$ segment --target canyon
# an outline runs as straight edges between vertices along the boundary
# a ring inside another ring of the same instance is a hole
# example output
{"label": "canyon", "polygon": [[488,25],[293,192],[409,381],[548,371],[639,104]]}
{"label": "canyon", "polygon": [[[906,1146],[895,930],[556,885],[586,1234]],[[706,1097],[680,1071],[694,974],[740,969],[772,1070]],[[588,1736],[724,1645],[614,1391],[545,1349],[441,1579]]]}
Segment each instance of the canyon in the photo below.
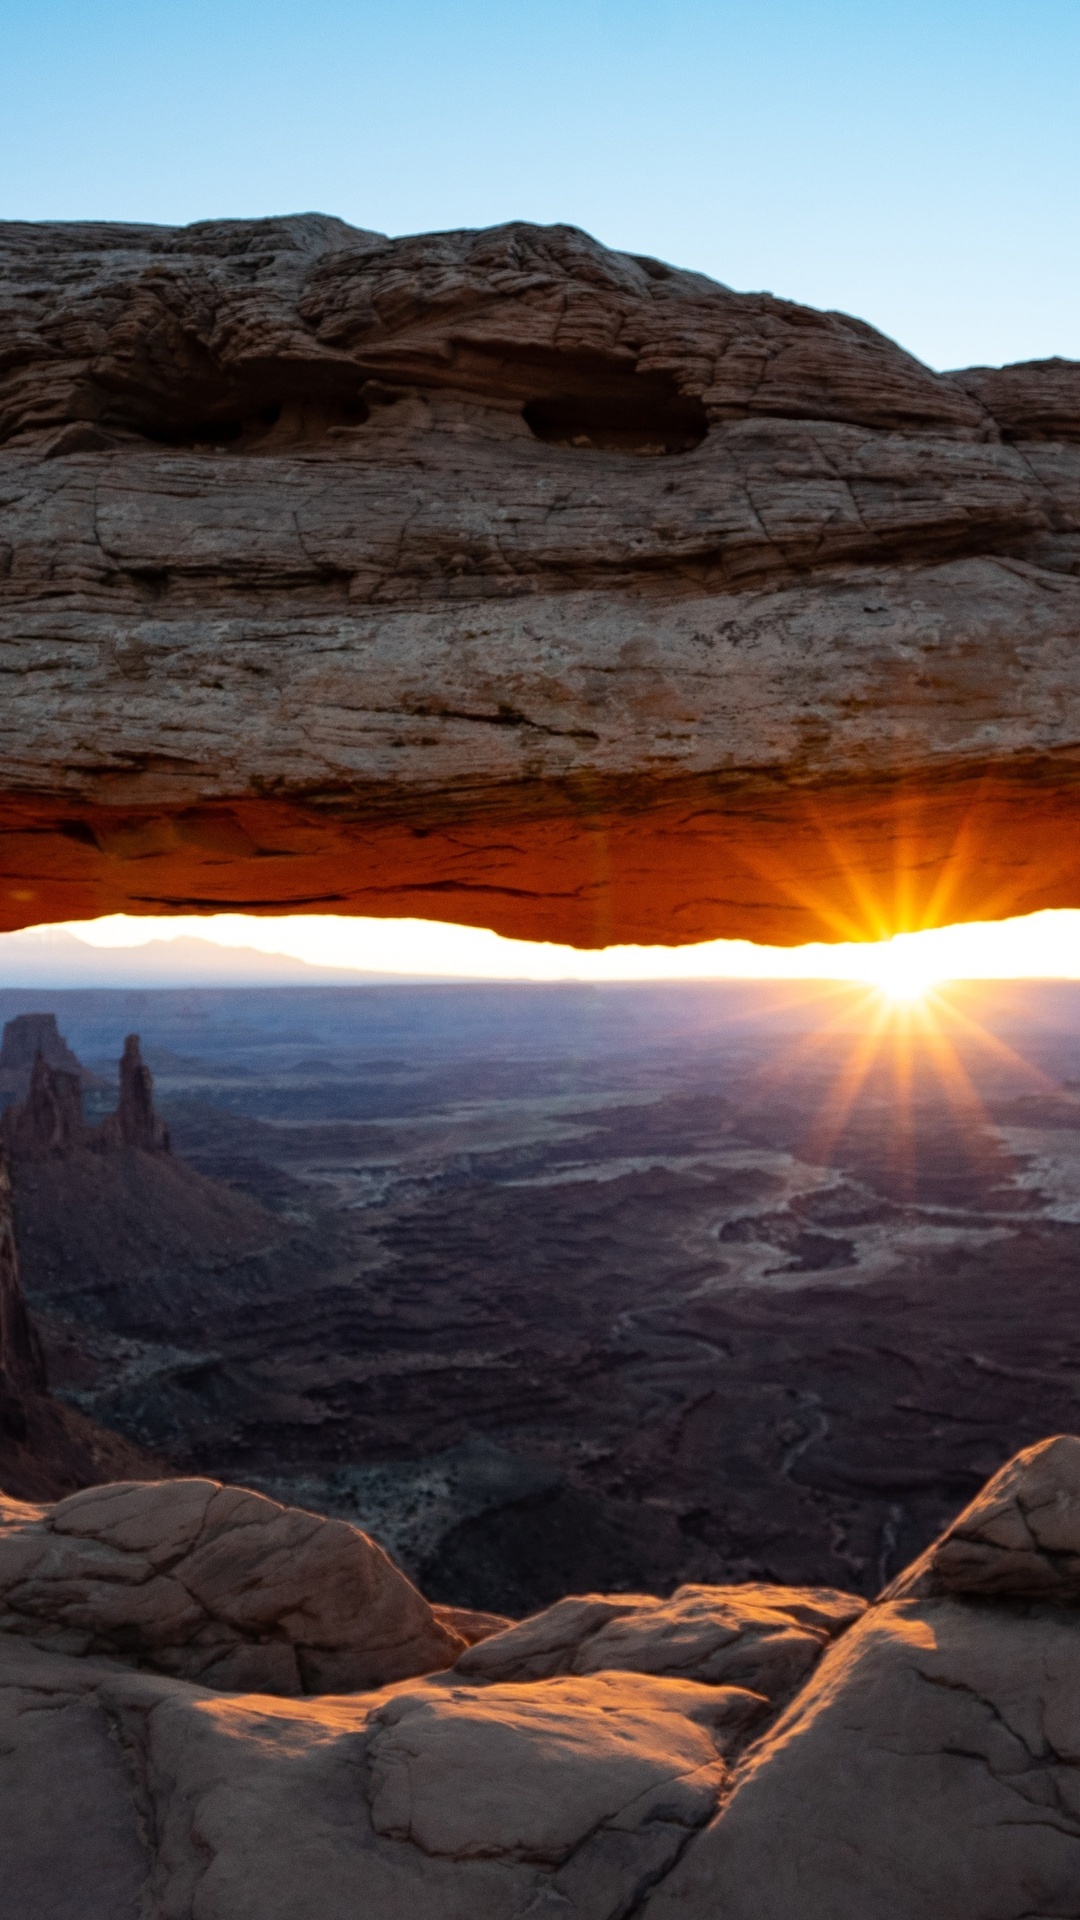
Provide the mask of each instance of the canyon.
{"label": "canyon", "polygon": [[[934,1045],[898,1015],[874,1041],[877,1003],[861,991],[790,983],[634,987],[391,985],[358,988],[55,993],[48,1001],[86,1081],[84,1136],[66,1149],[15,1151],[11,1162],[21,1275],[57,1404],[176,1472],[255,1487],[284,1505],[331,1513],[369,1532],[438,1603],[518,1616],[593,1587],[669,1594],[678,1584],[752,1581],[845,1588],[869,1597],[935,1537],[957,1506],[1018,1449],[1075,1424],[1078,1356],[1080,989],[1035,983],[939,996]],[[122,1037],[138,1025],[172,1152],[108,1143]],[[0,1483],[26,1497],[57,1497],[78,1483],[5,1479],[26,1460],[4,1455]],[[0,1005],[14,1026],[42,996],[8,990]]]}

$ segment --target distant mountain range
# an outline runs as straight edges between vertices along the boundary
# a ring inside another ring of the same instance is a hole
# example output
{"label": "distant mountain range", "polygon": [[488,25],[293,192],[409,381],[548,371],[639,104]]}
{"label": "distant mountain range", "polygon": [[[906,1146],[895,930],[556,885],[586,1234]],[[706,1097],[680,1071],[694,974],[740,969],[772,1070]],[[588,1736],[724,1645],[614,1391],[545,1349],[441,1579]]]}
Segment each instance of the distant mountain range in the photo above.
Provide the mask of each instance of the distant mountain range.
{"label": "distant mountain range", "polygon": [[38,988],[240,986],[376,984],[405,976],[313,965],[294,957],[245,947],[227,947],[193,936],[154,940],[137,947],[97,947],[62,929],[34,929],[0,936],[0,987]]}

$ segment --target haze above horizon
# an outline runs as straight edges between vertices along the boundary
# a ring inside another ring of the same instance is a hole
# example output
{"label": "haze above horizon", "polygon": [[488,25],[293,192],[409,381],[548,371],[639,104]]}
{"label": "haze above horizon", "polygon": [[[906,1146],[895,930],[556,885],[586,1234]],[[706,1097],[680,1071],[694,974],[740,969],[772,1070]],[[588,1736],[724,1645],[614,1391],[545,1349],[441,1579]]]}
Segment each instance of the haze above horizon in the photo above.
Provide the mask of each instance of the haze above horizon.
{"label": "haze above horizon", "polygon": [[856,982],[879,988],[891,999],[912,1000],[939,982],[982,979],[1080,979],[1080,910],[1059,910],[993,923],[975,923],[902,934],[877,942],[842,942],[790,948],[755,946],[745,941],[717,941],[679,948],[616,947],[590,952],[549,944],[504,939],[488,930],[426,921],[304,915],[255,917],[236,914],[163,918],[118,915],[0,935],[0,987],[81,985],[240,984],[326,978],[410,978],[539,981],[817,980]]}
{"label": "haze above horizon", "polygon": [[0,124],[0,217],[173,223],[318,210],[391,234],[520,220],[578,224],[609,245],[701,270],[731,285],[860,315],[937,368],[1060,355],[1080,357],[1080,253],[1067,238],[1080,168],[1080,8],[1071,0],[951,0],[857,7],[852,0],[665,0],[546,0],[402,0],[399,5],[313,0],[301,11],[280,0],[139,0],[10,0],[4,14],[5,99]]}

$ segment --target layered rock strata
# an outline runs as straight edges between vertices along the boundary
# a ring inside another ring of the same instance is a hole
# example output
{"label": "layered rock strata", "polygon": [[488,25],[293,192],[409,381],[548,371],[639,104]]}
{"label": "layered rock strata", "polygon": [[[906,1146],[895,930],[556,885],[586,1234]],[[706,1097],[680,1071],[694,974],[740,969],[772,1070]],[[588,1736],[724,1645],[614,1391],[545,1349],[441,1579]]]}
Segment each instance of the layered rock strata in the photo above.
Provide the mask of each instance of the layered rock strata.
{"label": "layered rock strata", "polygon": [[[7,1505],[0,1557],[8,1582],[0,1641],[0,1871],[12,1920],[138,1920],[149,1908],[178,1920],[349,1920],[362,1910],[385,1920],[716,1920],[1013,1920],[1076,1914],[1080,1872],[1080,1620],[1070,1588],[1047,1600],[1047,1568],[1080,1560],[1080,1440],[1065,1436],[1016,1457],[920,1564],[870,1606],[817,1589],[692,1589],[668,1604],[643,1596],[592,1596],[563,1603],[459,1656],[456,1667],[368,1690],[292,1699],[234,1689],[228,1694],[161,1673],[163,1641],[151,1655],[121,1630],[153,1586],[155,1558],[185,1580],[212,1548],[214,1600],[291,1586],[284,1623],[348,1606],[350,1588],[333,1580],[334,1551],[282,1566],[280,1527],[337,1542],[340,1524],[282,1512],[250,1527],[249,1494],[202,1483],[100,1488],[45,1512]],[[787,1626],[818,1635],[813,1654],[785,1666],[770,1645]],[[957,1572],[957,1542],[993,1553],[993,1578]],[[742,1649],[741,1681],[714,1660],[719,1647]],[[37,1554],[20,1587],[9,1582],[18,1557]],[[86,1554],[80,1577],[63,1560],[74,1548]],[[404,1616],[424,1603],[395,1587]]]}
{"label": "layered rock strata", "polygon": [[861,321],[813,311],[604,248],[571,228],[509,227],[392,241],[320,216],[185,228],[8,225],[0,230],[0,637],[10,690],[0,722],[2,925],[125,911],[237,909],[426,914],[587,945],[739,935],[783,942],[1080,902],[1080,859],[1070,827],[1080,766],[1080,368],[1063,360],[937,376]]}

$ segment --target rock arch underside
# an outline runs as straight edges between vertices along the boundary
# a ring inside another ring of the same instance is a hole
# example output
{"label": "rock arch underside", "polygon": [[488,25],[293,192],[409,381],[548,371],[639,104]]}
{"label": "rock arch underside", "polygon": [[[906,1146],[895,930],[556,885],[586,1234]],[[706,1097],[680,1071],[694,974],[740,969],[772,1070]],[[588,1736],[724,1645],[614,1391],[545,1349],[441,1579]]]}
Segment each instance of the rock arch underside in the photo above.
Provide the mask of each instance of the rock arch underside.
{"label": "rock arch underside", "polygon": [[1080,757],[1080,366],[1060,360],[936,375],[868,326],[606,249],[574,229],[523,226],[391,240],[318,215],[187,227],[8,224],[0,229],[0,921],[4,927],[111,912],[291,911],[425,915],[586,946],[735,936],[786,943],[1080,904],[1080,840],[1072,830]]}

